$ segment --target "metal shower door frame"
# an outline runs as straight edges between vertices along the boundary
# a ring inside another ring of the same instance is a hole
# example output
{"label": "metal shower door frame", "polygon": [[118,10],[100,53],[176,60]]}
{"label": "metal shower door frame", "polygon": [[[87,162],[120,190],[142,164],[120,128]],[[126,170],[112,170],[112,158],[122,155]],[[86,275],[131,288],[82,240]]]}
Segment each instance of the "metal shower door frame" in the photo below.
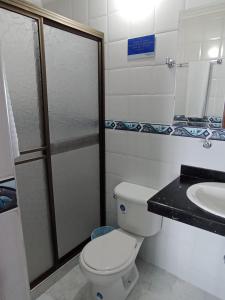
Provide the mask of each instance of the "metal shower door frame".
{"label": "metal shower door frame", "polygon": [[[28,2],[17,0],[0,0],[0,8],[2,8],[31,18],[37,21],[39,41],[40,60],[41,96],[39,100],[39,105],[42,116],[44,145],[38,148],[31,149],[21,152],[21,159],[14,164],[17,165],[41,159],[44,159],[46,168],[48,183],[47,181],[48,188],[49,210],[51,227],[51,231],[53,254],[54,263],[53,267],[48,270],[33,281],[30,284],[31,289],[40,283],[69,260],[78,254],[89,240],[89,239],[85,241],[74,249],[61,258],[59,258],[58,251],[54,198],[52,173],[51,150],[49,124],[48,101],[45,54],[44,35],[44,24],[87,38],[94,40],[98,43],[98,63],[99,115],[99,151],[100,173],[100,221],[101,225],[105,225],[105,123],[105,95],[104,72],[104,34],[89,27],[47,10],[36,6]],[[33,158],[26,159],[26,155],[41,153],[43,154]]]}

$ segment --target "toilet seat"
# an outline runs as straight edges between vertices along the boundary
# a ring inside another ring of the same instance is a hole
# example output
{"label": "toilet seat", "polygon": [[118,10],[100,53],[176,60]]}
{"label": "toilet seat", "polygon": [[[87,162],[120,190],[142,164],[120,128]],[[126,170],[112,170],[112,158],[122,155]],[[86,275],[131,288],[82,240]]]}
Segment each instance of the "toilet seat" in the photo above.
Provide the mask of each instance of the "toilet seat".
{"label": "toilet seat", "polygon": [[81,254],[84,262],[87,266],[93,270],[101,272],[112,272],[122,267],[126,267],[126,265],[130,263],[130,261],[136,253],[137,241],[135,238],[125,233],[118,230],[114,230],[107,234],[92,241],[86,245]]}

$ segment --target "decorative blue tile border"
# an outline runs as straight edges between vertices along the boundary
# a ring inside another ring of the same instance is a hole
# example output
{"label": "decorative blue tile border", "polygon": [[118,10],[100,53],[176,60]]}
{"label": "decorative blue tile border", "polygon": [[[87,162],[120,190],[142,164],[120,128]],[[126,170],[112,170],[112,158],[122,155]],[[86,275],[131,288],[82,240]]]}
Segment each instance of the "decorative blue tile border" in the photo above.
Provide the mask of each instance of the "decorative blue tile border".
{"label": "decorative blue tile border", "polygon": [[189,127],[204,128],[210,128],[221,129],[222,127],[222,117],[212,116],[200,118],[194,117],[186,117],[183,115],[175,115],[174,118],[173,126]]}
{"label": "decorative blue tile border", "polygon": [[127,122],[120,121],[116,122],[115,130],[116,129],[117,130],[121,130],[132,131],[139,132],[141,129],[141,125],[137,122]]}
{"label": "decorative blue tile border", "polygon": [[225,129],[220,129],[212,131],[212,133],[210,139],[214,140],[218,140],[225,141]]}
{"label": "decorative blue tile border", "polygon": [[215,126],[210,126],[210,128],[204,127],[192,126],[194,127],[187,126],[186,122],[181,121],[176,124],[170,125],[160,124],[156,124],[140,122],[123,121],[105,120],[105,128],[107,129],[127,131],[146,133],[155,134],[159,134],[176,136],[196,138],[200,138],[204,139],[206,138],[210,139],[215,140],[225,141],[225,129],[222,129],[216,125],[218,123],[210,123],[215,125]]}
{"label": "decorative blue tile border", "polygon": [[171,134],[173,130],[171,126],[167,125],[155,124],[146,123],[142,123],[142,127],[141,132],[149,133],[158,134],[170,135]]}
{"label": "decorative blue tile border", "polygon": [[105,128],[108,129],[114,129],[116,125],[114,121],[106,120],[105,123]]}
{"label": "decorative blue tile border", "polygon": [[201,128],[183,127],[174,127],[174,129],[172,135],[175,136],[191,137],[200,138],[205,138],[209,137],[210,133],[207,129]]}

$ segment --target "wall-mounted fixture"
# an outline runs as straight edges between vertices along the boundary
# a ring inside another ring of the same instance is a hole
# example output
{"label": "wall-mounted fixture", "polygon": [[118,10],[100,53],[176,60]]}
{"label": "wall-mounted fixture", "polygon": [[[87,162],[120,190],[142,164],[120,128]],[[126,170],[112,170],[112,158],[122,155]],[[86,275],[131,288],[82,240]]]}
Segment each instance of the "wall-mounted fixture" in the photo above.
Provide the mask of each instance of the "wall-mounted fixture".
{"label": "wall-mounted fixture", "polygon": [[171,68],[175,67],[176,63],[177,62],[173,59],[169,57],[166,57],[166,62],[165,62],[168,67]]}
{"label": "wall-mounted fixture", "polygon": [[128,58],[131,59],[141,58],[145,57],[154,56],[155,52],[155,35],[146,35],[148,36],[144,36],[135,38],[128,39]]}
{"label": "wall-mounted fixture", "polygon": [[203,143],[203,147],[206,149],[210,149],[212,146],[212,142],[208,139],[210,138],[206,138]]}

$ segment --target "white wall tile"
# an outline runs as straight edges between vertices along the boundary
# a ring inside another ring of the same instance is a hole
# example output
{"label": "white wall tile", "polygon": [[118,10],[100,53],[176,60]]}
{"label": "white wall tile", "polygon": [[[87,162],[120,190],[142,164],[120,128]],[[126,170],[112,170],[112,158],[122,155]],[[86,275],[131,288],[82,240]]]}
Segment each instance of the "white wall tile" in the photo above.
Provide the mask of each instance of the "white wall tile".
{"label": "white wall tile", "polygon": [[106,193],[106,211],[111,212],[109,213],[114,213],[115,215],[115,209],[113,209],[113,200],[112,202],[113,197],[111,193]]}
{"label": "white wall tile", "polygon": [[108,13],[110,14],[116,11],[118,11],[118,1],[121,1],[119,0],[108,0]]}
{"label": "white wall tile", "polygon": [[109,169],[110,159],[109,160],[110,156],[110,152],[108,151],[106,151],[105,156],[105,161],[106,169],[106,173],[109,173]]}
{"label": "white wall tile", "polygon": [[173,94],[174,90],[175,78],[175,72],[166,66],[158,66],[154,67],[145,67],[133,68],[117,70],[109,70],[109,94],[113,95],[115,94],[126,95],[141,95],[148,94],[152,95],[163,94]]}
{"label": "white wall tile", "polygon": [[105,90],[106,96],[109,92],[109,71],[107,70],[105,70]]}
{"label": "white wall tile", "polygon": [[[224,299],[224,285],[218,294],[218,286],[220,286],[217,273],[224,268],[223,257],[225,239],[221,236],[216,235],[200,229],[164,218],[161,232],[156,236],[146,239],[141,250],[141,256],[147,258],[148,262],[154,262],[162,268],[179,275],[179,277],[201,288]],[[179,245],[174,252],[174,244]],[[164,248],[164,253],[160,250]],[[224,275],[224,270],[222,272]]]}
{"label": "white wall tile", "polygon": [[129,131],[126,135],[124,131],[110,130],[106,130],[106,150],[111,153],[122,154],[129,154],[129,137],[132,138],[134,138],[133,137]]}
{"label": "white wall tile", "polygon": [[105,118],[106,120],[110,120],[109,111],[109,103],[108,98],[109,97],[105,96]]}
{"label": "white wall tile", "polygon": [[[106,189],[107,193],[111,195],[113,197],[114,188],[124,180],[122,178],[109,173],[108,174],[106,184]],[[115,198],[113,201],[116,203],[116,202]]]}
{"label": "white wall tile", "polygon": [[146,186],[155,188],[157,190],[161,189],[171,182],[177,177],[179,173],[180,165],[173,164],[156,161],[151,160],[147,160],[139,157],[129,156],[128,159],[128,181],[134,183]]}
{"label": "white wall tile", "polygon": [[144,58],[138,59],[133,59],[135,60],[129,58],[127,52],[127,40],[123,40],[109,43],[108,45],[109,57],[109,62],[108,67],[111,69],[121,68],[125,67],[144,66],[161,64],[165,64],[166,57],[169,57],[175,59],[177,50],[177,31],[171,31],[173,32],[162,33],[156,35],[156,47],[155,52],[156,50],[155,56],[151,57]]}
{"label": "white wall tile", "polygon": [[127,39],[123,40],[109,43],[108,46],[109,58],[109,62],[108,66],[110,69],[114,69],[128,67],[141,66],[154,65],[155,63],[155,59],[154,57],[150,57],[132,60],[133,59],[128,58],[128,52],[127,47],[128,49],[127,43],[128,45]]}
{"label": "white wall tile", "polygon": [[126,19],[122,17],[120,13],[117,12],[110,15],[109,14],[108,21],[108,27],[109,33],[108,31],[109,37],[109,41],[113,41],[120,40],[124,39],[128,37],[129,27],[128,21]]}
{"label": "white wall tile", "polygon": [[[198,265],[198,261],[194,262],[193,255],[195,252],[194,246],[196,243],[195,237],[199,235],[198,244],[201,245],[202,236],[204,236],[205,232],[199,229],[177,222],[164,218],[162,230],[159,234],[155,236],[145,240],[144,245],[141,250],[141,256],[149,255],[149,262],[156,261],[159,266],[166,269],[172,273],[178,273],[182,274],[181,278],[185,280],[192,275],[191,281],[195,286],[197,282],[192,279],[198,276],[205,277],[198,272],[192,272],[193,268]],[[208,241],[210,239],[213,243],[213,234],[208,233],[206,232],[207,237]],[[174,252],[174,244],[179,245]],[[202,247],[201,252],[203,251],[204,247]],[[199,252],[195,254],[201,255]],[[165,251],[161,251],[162,248]]]}
{"label": "white wall tile", "polygon": [[128,94],[129,92],[130,87],[131,89],[129,82],[128,74],[130,70],[126,69],[120,69],[116,70],[109,70],[108,73],[108,81],[109,89],[108,91],[109,95],[118,95]]}
{"label": "white wall tile", "polygon": [[225,3],[225,1],[223,0],[186,0],[186,9],[202,6],[211,5],[217,5],[215,4]]}
{"label": "white wall tile", "polygon": [[108,173],[107,176],[106,189],[107,199],[106,204],[107,208],[106,209],[116,215],[117,211],[116,212],[117,206],[117,201],[113,198],[114,190],[115,187],[122,182],[123,182],[123,178],[116,176],[112,174]]}
{"label": "white wall tile", "polygon": [[57,0],[53,0],[55,1],[48,2],[44,4],[44,8],[69,18],[72,19],[73,17],[73,4],[72,0],[67,0],[63,1]]}
{"label": "white wall tile", "polygon": [[170,31],[172,32],[168,32],[159,34],[156,35],[156,50],[155,63],[157,64],[161,64],[165,63],[166,59],[166,57],[169,57],[173,59],[176,59],[177,47],[177,38],[178,34],[177,31]]}
{"label": "white wall tile", "polygon": [[107,0],[89,0],[89,18],[94,18],[102,16],[106,16],[107,14]]}
{"label": "white wall tile", "polygon": [[131,94],[150,94],[154,95],[161,94],[172,94],[174,91],[175,78],[175,74],[174,70],[169,70],[167,66],[157,66],[153,67],[144,67],[133,69],[129,72],[130,83],[132,87],[131,90]]}
{"label": "white wall tile", "polygon": [[154,16],[155,12],[154,11],[154,6],[153,8],[149,13],[147,17],[139,20],[138,21],[134,20],[130,20],[129,25],[129,37],[136,37],[140,36],[149,35],[154,33]]}
{"label": "white wall tile", "polygon": [[104,51],[105,65],[105,66],[106,71],[109,67],[109,56],[108,47],[108,43],[104,43]]}
{"label": "white wall tile", "polygon": [[129,115],[128,120],[154,123],[165,124],[172,124],[174,115],[174,105],[175,103],[174,96],[168,96],[170,95],[162,96],[143,95],[137,96],[130,96],[128,103]]}
{"label": "white wall tile", "polygon": [[[212,149],[205,149],[203,146],[203,140],[195,138],[185,138],[173,136],[168,136],[130,132],[129,133],[124,131],[118,132],[113,130],[109,130],[110,138],[108,142],[108,151],[113,153],[124,154],[126,153],[131,156],[135,156],[151,160],[173,164],[183,164],[223,171],[225,170],[225,161],[220,159],[225,151],[225,143],[218,141],[212,141]],[[128,148],[124,148],[126,144]]]}
{"label": "white wall tile", "polygon": [[127,65],[127,40],[120,40],[122,41],[113,42],[108,44],[108,60],[109,58],[108,67],[111,68],[121,68]]}
{"label": "white wall tile", "polygon": [[189,68],[177,68],[176,73],[176,87],[175,96],[176,102],[174,115],[180,115],[185,111],[187,88],[188,69]]}
{"label": "white wall tile", "polygon": [[171,1],[165,0],[158,0],[160,1],[156,1],[155,14],[155,31],[156,33],[160,32],[176,30],[178,26],[178,22],[179,16],[180,11],[185,8],[185,0],[169,0]]}
{"label": "white wall tile", "polygon": [[73,19],[81,23],[88,25],[88,0],[72,0],[73,7],[72,16]]}
{"label": "white wall tile", "polygon": [[38,6],[42,7],[43,5],[43,4],[42,0],[29,0],[29,1]]}
{"label": "white wall tile", "polygon": [[106,43],[108,40],[108,34],[107,17],[105,16],[96,18],[92,19],[89,19],[89,25],[97,30],[98,30],[104,33],[104,42]]}
{"label": "white wall tile", "polygon": [[126,96],[107,96],[108,114],[108,116],[107,114],[109,120],[129,120],[128,100],[128,97]]}
{"label": "white wall tile", "polygon": [[114,226],[112,227],[116,228],[118,227],[117,222],[117,218],[115,214],[110,211],[107,211],[106,214],[106,222],[108,226]]}
{"label": "white wall tile", "polygon": [[108,157],[107,172],[115,175],[120,177],[129,182],[151,187],[156,189],[160,189],[166,185],[177,177],[179,173],[180,165],[172,164],[163,162],[159,162],[151,160],[141,158],[137,156],[131,156],[122,154],[112,153],[108,153]]}
{"label": "white wall tile", "polygon": [[106,167],[107,173],[110,173],[122,178],[127,178],[128,172],[129,174],[128,156],[120,154],[114,153],[107,153]]}

